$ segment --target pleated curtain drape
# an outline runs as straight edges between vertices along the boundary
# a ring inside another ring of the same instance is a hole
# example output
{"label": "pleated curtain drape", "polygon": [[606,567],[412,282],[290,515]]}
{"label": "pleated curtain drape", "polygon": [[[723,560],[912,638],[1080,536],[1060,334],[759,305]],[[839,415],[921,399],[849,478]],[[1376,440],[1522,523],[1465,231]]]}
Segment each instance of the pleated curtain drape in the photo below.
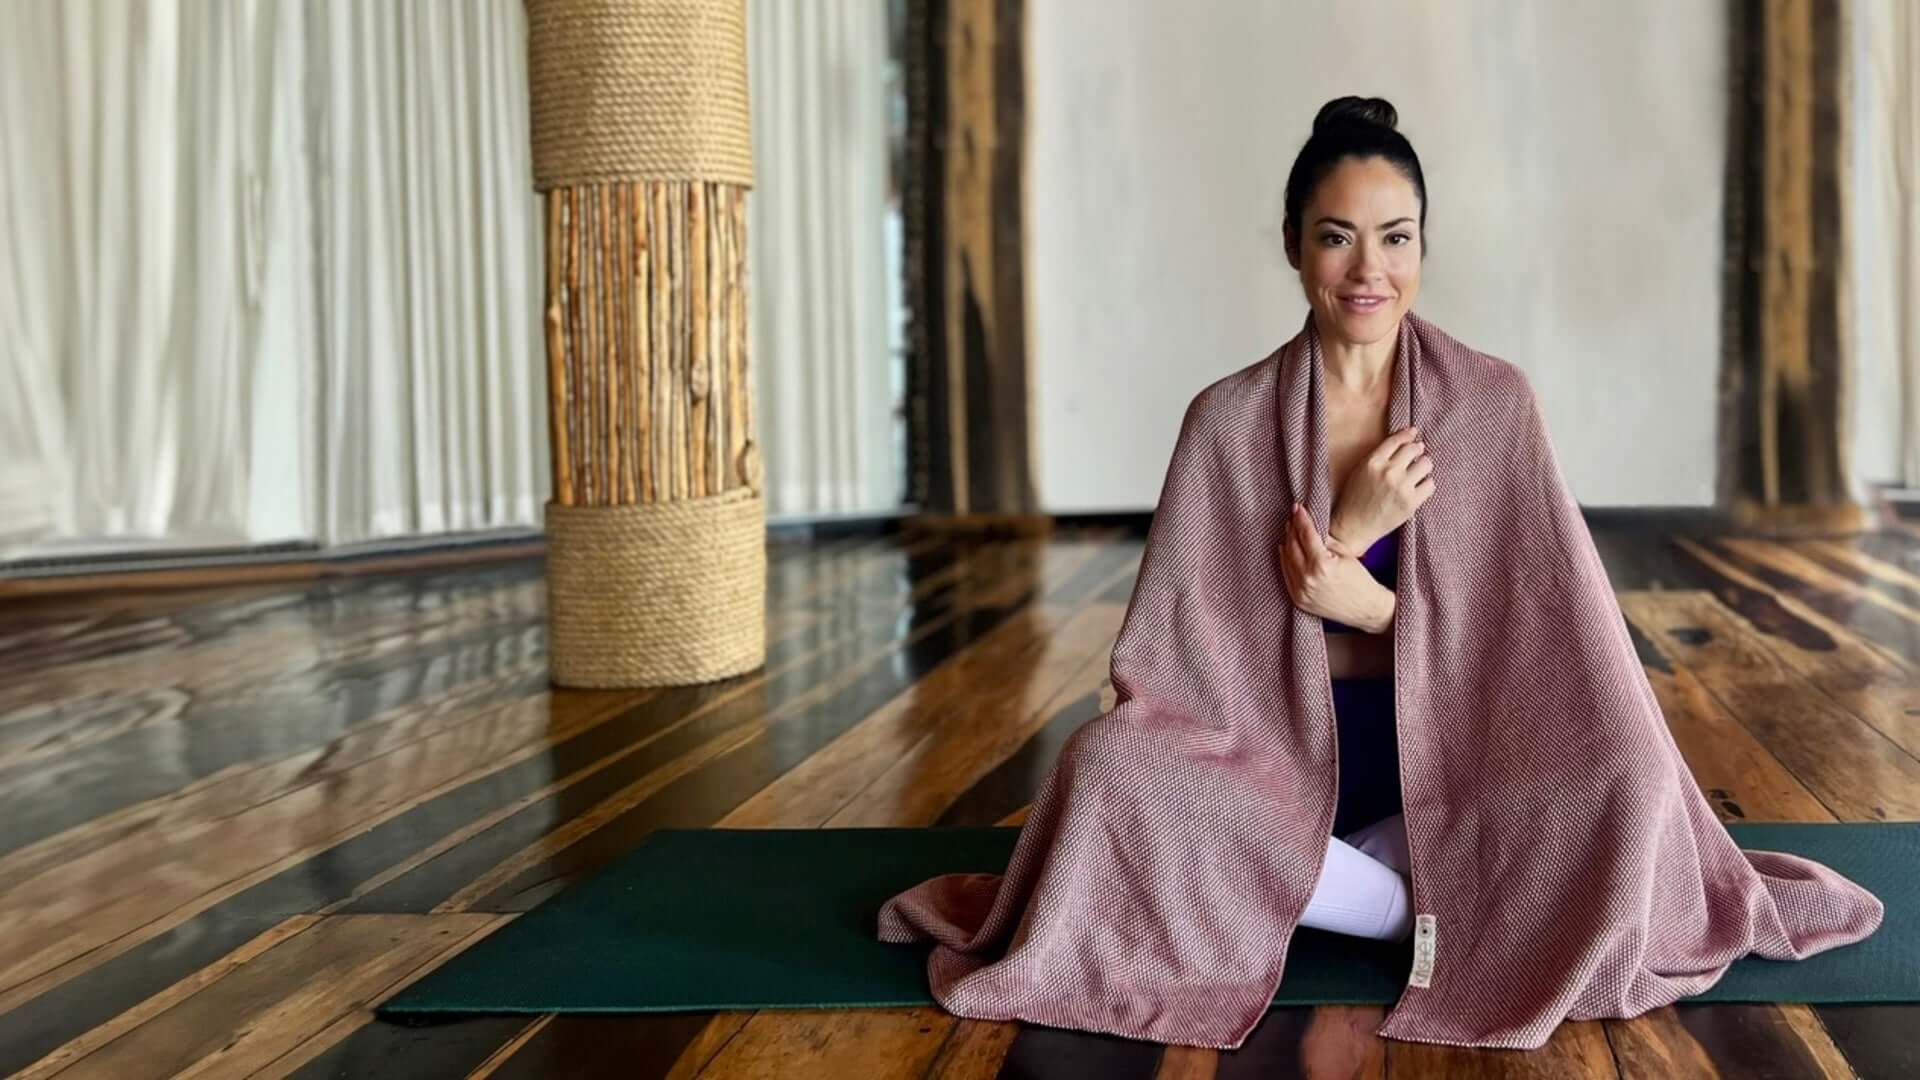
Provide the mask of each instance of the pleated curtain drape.
{"label": "pleated curtain drape", "polygon": [[770,514],[807,516],[890,511],[901,503],[893,414],[899,391],[890,349],[889,273],[884,229],[888,221],[887,30],[885,5],[874,0],[748,0],[752,122],[758,180],[749,208],[750,337]]}
{"label": "pleated curtain drape", "polygon": [[[74,552],[311,542],[322,546],[538,526],[549,483],[540,309],[542,207],[530,181],[525,11],[518,0],[173,3],[169,0],[13,0],[0,14],[0,561]],[[753,1],[750,52],[756,150],[766,167],[750,221],[749,298],[772,518],[893,508],[891,359],[887,350],[885,9],[864,0]]]}
{"label": "pleated curtain drape", "polygon": [[537,524],[546,463],[537,331],[529,290],[538,270],[537,201],[528,186],[523,15],[518,4],[246,1],[214,4],[22,0],[0,14],[0,168],[7,172],[0,222],[0,378],[21,390],[0,400],[0,550],[255,544],[292,539],[328,544]]}

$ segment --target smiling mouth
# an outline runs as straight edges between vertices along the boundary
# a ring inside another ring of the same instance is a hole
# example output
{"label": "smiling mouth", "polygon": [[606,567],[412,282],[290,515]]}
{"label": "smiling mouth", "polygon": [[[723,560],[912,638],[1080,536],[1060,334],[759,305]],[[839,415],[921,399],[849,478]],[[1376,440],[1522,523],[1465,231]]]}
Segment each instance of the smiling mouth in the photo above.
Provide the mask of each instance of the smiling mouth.
{"label": "smiling mouth", "polygon": [[1343,305],[1351,309],[1364,312],[1378,310],[1387,303],[1388,298],[1380,296],[1343,296],[1339,298]]}

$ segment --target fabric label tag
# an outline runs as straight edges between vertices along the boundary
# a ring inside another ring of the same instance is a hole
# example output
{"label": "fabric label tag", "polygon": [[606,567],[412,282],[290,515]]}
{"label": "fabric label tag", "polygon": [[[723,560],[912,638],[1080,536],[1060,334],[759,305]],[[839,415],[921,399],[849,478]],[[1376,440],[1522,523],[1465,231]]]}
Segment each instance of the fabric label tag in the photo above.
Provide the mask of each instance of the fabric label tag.
{"label": "fabric label tag", "polygon": [[1424,988],[1429,987],[1434,964],[1437,932],[1437,917],[1432,914],[1417,914],[1415,922],[1415,957],[1409,985]]}

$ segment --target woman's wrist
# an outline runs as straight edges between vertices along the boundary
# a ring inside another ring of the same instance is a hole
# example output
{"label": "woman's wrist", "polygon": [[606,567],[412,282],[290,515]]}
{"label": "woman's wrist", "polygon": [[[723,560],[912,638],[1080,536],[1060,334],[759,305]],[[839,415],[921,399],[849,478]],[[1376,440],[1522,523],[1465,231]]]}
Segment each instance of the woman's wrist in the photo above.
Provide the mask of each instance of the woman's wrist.
{"label": "woman's wrist", "polygon": [[1384,634],[1392,628],[1397,608],[1397,596],[1394,590],[1382,584],[1378,584],[1377,603],[1372,617],[1362,628],[1372,634]]}
{"label": "woman's wrist", "polygon": [[1329,523],[1329,535],[1338,539],[1357,554],[1365,551],[1379,538],[1368,534],[1361,528],[1342,519],[1336,514]]}

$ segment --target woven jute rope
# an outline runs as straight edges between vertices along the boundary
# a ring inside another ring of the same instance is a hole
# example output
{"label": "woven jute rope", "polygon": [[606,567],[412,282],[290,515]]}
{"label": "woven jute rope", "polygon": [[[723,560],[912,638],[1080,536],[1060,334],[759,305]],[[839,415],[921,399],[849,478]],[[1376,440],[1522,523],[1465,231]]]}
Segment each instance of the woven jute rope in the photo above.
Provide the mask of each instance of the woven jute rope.
{"label": "woven jute rope", "polygon": [[610,507],[547,505],[549,636],[552,676],[559,685],[602,688],[697,684],[725,678],[761,667],[765,658],[765,522],[762,498],[751,488],[739,488],[714,496],[660,503]]}
{"label": "woven jute rope", "polygon": [[613,180],[710,180],[752,186],[752,162],[747,72],[745,0],[528,0],[531,137],[536,189]]}

